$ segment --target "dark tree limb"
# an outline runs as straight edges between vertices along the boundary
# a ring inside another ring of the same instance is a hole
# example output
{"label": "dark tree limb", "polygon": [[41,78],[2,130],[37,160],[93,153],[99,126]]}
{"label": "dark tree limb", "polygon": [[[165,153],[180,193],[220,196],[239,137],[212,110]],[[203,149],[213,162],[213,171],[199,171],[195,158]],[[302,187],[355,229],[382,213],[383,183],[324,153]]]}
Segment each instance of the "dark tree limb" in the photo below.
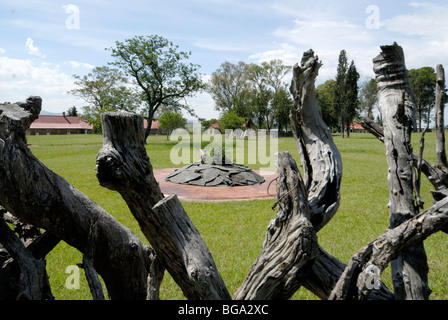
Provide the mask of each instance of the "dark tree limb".
{"label": "dark tree limb", "polygon": [[[414,197],[413,183],[415,178],[413,164],[411,138],[411,133],[415,125],[415,112],[414,99],[409,82],[402,48],[395,43],[390,46],[381,46],[382,52],[373,60],[377,83],[379,105],[384,127],[384,141],[389,169],[388,174],[389,196],[390,228],[395,227],[418,213]],[[430,292],[427,282],[428,266],[423,243],[420,243],[403,251],[401,256],[392,262],[392,275],[396,299],[428,299]]]}
{"label": "dark tree limb", "polygon": [[391,260],[398,258],[402,253],[411,247],[423,242],[427,237],[443,228],[448,223],[448,198],[445,198],[420,214],[387,231],[376,239],[364,247],[353,256],[333,290],[330,296],[331,300],[362,300],[366,298],[372,289],[371,276],[370,270],[378,270],[377,278]]}
{"label": "dark tree limb", "polygon": [[288,152],[280,152],[278,156],[279,175],[277,181],[278,208],[276,217],[269,225],[262,251],[252,266],[247,277],[235,294],[234,298],[240,300],[288,299],[298,290],[311,267],[318,253],[317,236],[309,219],[310,215],[307,199],[307,193],[295,161]]}
{"label": "dark tree limb", "polygon": [[152,167],[144,145],[144,138],[143,117],[132,113],[103,113],[101,117],[103,130],[103,147],[97,154],[97,176],[101,185],[109,189],[118,191],[126,202],[140,226],[142,231],[154,249],[158,257],[188,299],[231,299],[212,257],[205,243],[175,195],[165,199],[156,180],[155,180]]}
{"label": "dark tree limb", "polygon": [[14,260],[18,263],[20,270],[18,278],[14,284],[10,283],[13,287],[12,292],[17,291],[16,299],[21,300],[41,300],[43,297],[44,287],[46,280],[45,261],[41,259],[35,259],[30,252],[26,249],[24,245],[6,223],[3,218],[0,218],[0,241]]}
{"label": "dark tree limb", "polygon": [[155,251],[151,248],[152,252],[151,254],[152,258],[152,262],[150,270],[148,277],[148,289],[147,300],[159,300],[159,296],[160,288],[164,275],[165,269],[163,262],[159,259],[155,253]]}
{"label": "dark tree limb", "polygon": [[[322,300],[328,300],[332,292],[342,275],[346,267],[346,265],[336,258],[326,252],[323,248],[319,247],[319,253],[313,265],[311,270],[307,275],[303,282],[303,287],[304,287],[313,293]],[[394,296],[384,283],[380,282],[378,287],[371,290],[367,297],[368,300],[393,300]]]}
{"label": "dark tree limb", "polygon": [[62,178],[44,166],[31,152],[26,145],[25,132],[33,120],[37,118],[41,108],[41,98],[31,96],[26,103],[10,104],[0,104],[0,190],[0,203],[12,214],[22,221],[46,230],[86,255],[104,280],[111,299],[145,299],[148,272],[150,264],[146,248],[131,231],[123,226],[96,204]]}
{"label": "dark tree limb", "polygon": [[436,158],[437,156],[436,164],[437,168],[445,172],[448,172],[448,165],[445,147],[445,136],[444,117],[445,91],[445,73],[444,69],[442,65],[438,64],[436,68],[437,76],[436,87],[435,110],[435,115],[436,147]]}
{"label": "dark tree limb", "polygon": [[104,295],[102,286],[96,271],[95,270],[92,264],[86,256],[87,255],[83,255],[83,259],[81,264],[79,264],[79,267],[83,268],[85,273],[86,279],[88,283],[92,296],[93,300],[104,300]]}
{"label": "dark tree limb", "polygon": [[[433,193],[436,201],[440,200],[448,194],[448,174],[438,168],[430,163],[426,160],[415,153],[412,154],[413,164],[415,168],[419,167],[419,162],[421,170],[436,189]],[[361,122],[361,124],[366,130],[377,138],[382,142],[384,142],[384,138],[383,127],[375,123],[369,118],[364,118]]]}
{"label": "dark tree limb", "polygon": [[294,105],[290,113],[291,126],[295,138],[304,172],[304,178],[308,191],[308,199],[312,223],[317,233],[332,218],[339,208],[340,194],[340,187],[342,176],[342,163],[341,156],[333,141],[331,134],[321,116],[315,86],[315,82],[321,63],[313,51],[309,50],[303,54],[301,64],[296,64],[293,69],[293,77],[290,89],[294,99]]}

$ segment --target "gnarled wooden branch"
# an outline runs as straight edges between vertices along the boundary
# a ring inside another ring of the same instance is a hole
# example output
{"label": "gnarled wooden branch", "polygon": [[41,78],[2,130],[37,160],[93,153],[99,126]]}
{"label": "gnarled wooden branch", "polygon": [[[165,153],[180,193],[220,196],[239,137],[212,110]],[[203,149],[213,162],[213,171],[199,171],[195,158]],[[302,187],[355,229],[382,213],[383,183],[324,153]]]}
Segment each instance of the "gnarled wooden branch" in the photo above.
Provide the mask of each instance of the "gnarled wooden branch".
{"label": "gnarled wooden branch", "polygon": [[317,233],[332,218],[339,208],[340,194],[340,187],[342,176],[342,161],[339,151],[335,145],[327,126],[321,116],[314,82],[318,74],[318,71],[322,64],[311,49],[303,54],[301,64],[296,64],[293,69],[293,77],[290,90],[294,98],[294,105],[290,113],[291,125],[298,149],[302,166],[305,174],[304,178],[308,191],[308,199],[312,223]]}
{"label": "gnarled wooden branch", "polygon": [[144,145],[144,138],[143,117],[132,113],[103,113],[101,117],[103,130],[103,147],[97,154],[97,175],[100,185],[119,192],[128,205],[132,213],[138,222],[144,234],[154,249],[158,257],[188,299],[231,299],[212,257],[205,243],[183,208],[176,195],[164,198],[157,181],[154,177],[152,167]]}
{"label": "gnarled wooden branch", "polygon": [[444,118],[445,92],[445,73],[444,69],[442,65],[438,64],[436,67],[437,76],[436,77],[436,86],[435,109],[435,118],[436,126],[435,124],[436,138],[436,166],[441,170],[448,173],[448,165],[445,146],[445,135]]}
{"label": "gnarled wooden branch", "polygon": [[277,186],[278,208],[276,217],[269,225],[262,251],[252,266],[246,279],[235,294],[235,299],[257,300],[274,299],[289,299],[301,285],[309,270],[318,254],[317,236],[309,219],[310,215],[307,199],[307,193],[295,161],[288,152],[280,152],[278,158],[279,176],[277,180]]}
{"label": "gnarled wooden branch", "polygon": [[[388,174],[389,196],[390,228],[394,228],[411,217],[415,216],[418,212],[414,197],[414,186],[415,174],[413,166],[413,156],[411,141],[411,133],[415,125],[415,114],[414,99],[410,85],[405,64],[404,53],[401,47],[395,44],[381,47],[382,52],[373,60],[377,83],[379,105],[383,123],[384,135],[384,141],[389,169]],[[397,299],[428,299],[430,292],[427,282],[428,267],[423,242],[402,252],[402,255],[391,263],[395,295]]]}
{"label": "gnarled wooden branch", "polygon": [[26,145],[25,132],[33,120],[37,118],[41,108],[41,98],[31,96],[26,103],[8,104],[0,104],[0,190],[0,202],[4,208],[22,221],[46,230],[58,238],[63,240],[86,255],[105,282],[111,299],[145,299],[148,272],[150,264],[147,249],[131,231],[123,226],[96,204],[62,178],[43,165],[31,152]]}
{"label": "gnarled wooden branch", "polygon": [[[436,189],[433,193],[435,200],[440,200],[448,194],[448,174],[436,167],[426,160],[415,153],[412,153],[413,164],[415,168],[419,167],[422,172]],[[361,124],[366,130],[377,138],[382,142],[384,142],[384,136],[383,127],[375,123],[370,118],[364,118],[361,122]]]}
{"label": "gnarled wooden branch", "polygon": [[[342,300],[353,299],[360,300],[365,299],[375,285],[371,280],[377,280],[377,278],[391,260],[396,258],[409,248],[420,243],[429,236],[445,227],[448,221],[448,197],[447,197],[413,218],[405,221],[397,227],[390,229],[373,241],[365,246],[357,253],[353,256],[332,292],[329,299]],[[372,278],[371,270],[378,270],[378,273]]]}
{"label": "gnarled wooden branch", "polygon": [[20,270],[20,274],[16,284],[17,288],[17,299],[22,300],[41,300],[43,297],[44,284],[46,280],[45,261],[41,259],[35,259],[32,255],[14,233],[8,226],[2,217],[0,217],[0,241],[7,250],[13,259],[18,263]]}

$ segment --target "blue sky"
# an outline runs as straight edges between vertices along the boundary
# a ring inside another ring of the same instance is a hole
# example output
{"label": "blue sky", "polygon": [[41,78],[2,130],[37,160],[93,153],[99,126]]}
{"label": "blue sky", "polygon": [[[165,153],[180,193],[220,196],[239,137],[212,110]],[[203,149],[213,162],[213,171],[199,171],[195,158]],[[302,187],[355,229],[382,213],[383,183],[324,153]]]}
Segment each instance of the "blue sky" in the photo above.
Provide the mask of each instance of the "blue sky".
{"label": "blue sky", "polygon": [[[72,74],[85,75],[92,67],[105,65],[112,60],[109,51],[104,50],[119,41],[138,35],[158,34],[179,45],[182,50],[192,52],[191,61],[200,65],[205,80],[225,61],[236,62],[241,61],[257,63],[274,59],[281,59],[287,64],[292,65],[299,61],[304,51],[312,48],[323,62],[317,82],[321,83],[335,76],[338,56],[342,49],[346,50],[350,60],[354,60],[362,79],[373,77],[372,60],[380,51],[379,45],[391,44],[395,41],[404,48],[408,69],[444,64],[448,69],[448,1],[429,1],[319,0],[315,1],[289,0],[197,0],[181,1],[177,0],[79,1],[74,0],[60,1],[29,0],[11,1],[0,0],[0,100],[14,102],[23,100],[30,95],[40,95],[43,99],[43,109],[50,112],[62,112],[74,105],[80,109],[84,102],[65,93],[74,87]],[[188,100],[199,116],[205,118],[218,117],[213,101],[207,93]]]}

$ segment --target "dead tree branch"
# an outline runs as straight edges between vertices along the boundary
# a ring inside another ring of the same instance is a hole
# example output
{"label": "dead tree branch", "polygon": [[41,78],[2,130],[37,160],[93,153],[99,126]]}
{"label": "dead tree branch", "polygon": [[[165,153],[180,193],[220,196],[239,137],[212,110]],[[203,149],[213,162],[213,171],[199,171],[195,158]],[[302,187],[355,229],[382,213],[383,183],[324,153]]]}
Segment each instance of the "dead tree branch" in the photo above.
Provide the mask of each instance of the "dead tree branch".
{"label": "dead tree branch", "polygon": [[111,299],[145,299],[147,294],[147,277],[150,264],[147,249],[131,231],[123,226],[96,204],[62,178],[47,168],[33,155],[26,145],[25,132],[33,120],[37,118],[41,108],[41,98],[31,96],[26,103],[0,104],[0,190],[0,203],[12,214],[22,221],[43,229],[76,248],[87,256],[104,280]]}
{"label": "dead tree branch", "polygon": [[207,246],[182,206],[176,195],[164,198],[157,181],[154,177],[152,167],[144,145],[144,139],[143,117],[132,113],[103,113],[101,118],[103,130],[103,147],[97,154],[97,177],[101,185],[109,189],[118,191],[126,202],[148,240],[166,269],[181,288],[185,296],[189,299],[231,299]]}
{"label": "dead tree branch", "polygon": [[[366,298],[375,285],[371,280],[377,280],[381,273],[390,261],[398,257],[409,248],[423,242],[427,237],[443,228],[448,221],[448,198],[445,198],[427,210],[408,220],[396,227],[387,231],[376,239],[364,247],[357,253],[353,256],[332,292],[329,299],[342,300],[362,300]],[[372,276],[371,270],[378,270],[378,272]]]}

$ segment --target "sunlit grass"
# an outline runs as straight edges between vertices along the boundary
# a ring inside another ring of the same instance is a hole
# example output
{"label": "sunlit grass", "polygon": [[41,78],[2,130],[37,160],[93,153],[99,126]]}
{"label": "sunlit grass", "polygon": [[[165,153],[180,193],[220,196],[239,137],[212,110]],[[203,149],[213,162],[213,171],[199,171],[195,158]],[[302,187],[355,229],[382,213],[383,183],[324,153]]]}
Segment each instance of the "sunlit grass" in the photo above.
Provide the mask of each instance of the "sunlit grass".
{"label": "sunlit grass", "polygon": [[[343,158],[343,177],[341,189],[341,202],[339,210],[332,220],[318,233],[319,244],[327,251],[345,263],[363,246],[374,239],[388,228],[389,214],[387,207],[389,195],[387,183],[387,166],[384,145],[369,134],[354,134],[349,138],[333,137]],[[275,214],[271,207],[273,200],[262,200],[211,202],[197,202],[183,201],[184,207],[209,247],[224,281],[232,295],[243,281],[251,265],[261,250],[268,224]],[[147,242],[121,196],[100,186],[95,175],[95,158],[102,145],[102,137],[97,135],[73,135],[69,136],[29,136],[28,142],[33,153],[52,170],[63,177],[111,214],[121,223],[130,228],[145,244]],[[66,266],[81,262],[82,255],[76,250],[61,242],[48,256],[47,262],[53,293],[57,299],[92,299],[84,279],[79,290],[67,290],[64,285],[68,276],[65,272]],[[448,245],[446,234],[437,233],[424,242],[430,267],[429,281],[433,292],[431,299],[448,299]],[[177,142],[167,141],[165,136],[151,136],[146,147],[154,169],[173,167],[170,157],[170,150]],[[161,298],[166,299],[184,299],[181,291],[167,273],[161,289]],[[424,157],[432,163],[435,159],[435,135],[427,132]],[[279,151],[290,151],[297,162],[299,158],[293,138],[279,138]],[[422,193],[427,209],[431,204],[432,200],[429,190],[433,189],[427,180],[423,178]],[[301,289],[294,295],[294,299],[316,299],[308,290]],[[391,289],[390,271],[386,269],[382,278]],[[413,134],[414,150],[418,151],[420,134]]]}

